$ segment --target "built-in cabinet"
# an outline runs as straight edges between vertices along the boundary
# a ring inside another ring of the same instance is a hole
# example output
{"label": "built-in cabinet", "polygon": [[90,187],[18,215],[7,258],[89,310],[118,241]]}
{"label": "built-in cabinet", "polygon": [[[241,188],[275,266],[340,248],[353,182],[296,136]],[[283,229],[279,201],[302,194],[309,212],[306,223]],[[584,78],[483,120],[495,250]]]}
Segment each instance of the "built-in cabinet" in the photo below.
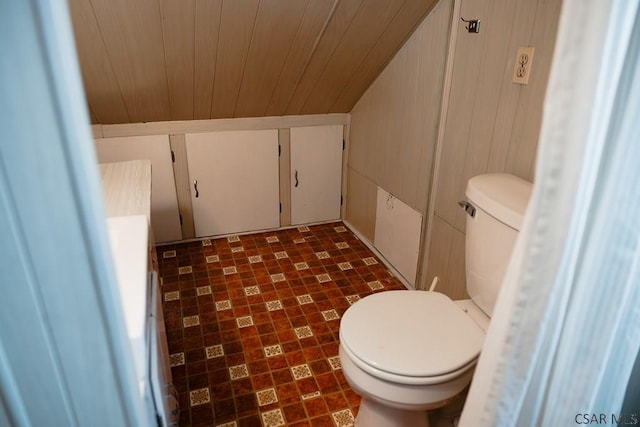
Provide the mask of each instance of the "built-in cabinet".
{"label": "built-in cabinet", "polygon": [[291,128],[290,133],[290,161],[291,221],[293,225],[340,219],[342,170],[343,135],[342,126],[334,126],[315,126]]}
{"label": "built-in cabinet", "polygon": [[[152,160],[152,192],[151,219],[156,241],[160,243],[198,237],[205,237],[272,229],[290,225],[298,225],[340,219],[342,198],[343,124],[335,125],[293,126],[284,128],[185,132],[177,134],[96,138],[96,144],[99,161],[103,163],[142,159]],[[193,219],[193,230],[185,236],[180,222]]]}
{"label": "built-in cabinet", "polygon": [[182,236],[180,225],[180,216],[178,208],[171,152],[168,135],[150,135],[144,136],[105,138],[99,138],[95,140],[99,163],[110,163],[137,160],[150,160],[152,169],[151,188],[151,221],[155,242],[165,242],[181,240]]}
{"label": "built-in cabinet", "polygon": [[280,224],[278,141],[278,130],[250,130],[191,134],[185,135],[194,223],[196,236],[200,237],[277,228]]}

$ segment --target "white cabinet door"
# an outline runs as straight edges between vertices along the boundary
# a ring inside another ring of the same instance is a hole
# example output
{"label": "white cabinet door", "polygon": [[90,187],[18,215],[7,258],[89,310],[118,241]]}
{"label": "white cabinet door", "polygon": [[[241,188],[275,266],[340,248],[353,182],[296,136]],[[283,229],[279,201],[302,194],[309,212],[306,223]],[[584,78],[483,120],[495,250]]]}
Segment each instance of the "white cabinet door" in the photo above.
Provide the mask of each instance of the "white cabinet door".
{"label": "white cabinet door", "polygon": [[151,203],[151,220],[154,236],[156,242],[165,242],[181,240],[182,236],[175,183],[169,139],[168,135],[107,138],[99,138],[95,140],[98,158],[100,163],[109,163],[133,160],[150,160],[152,164]]}
{"label": "white cabinet door", "polygon": [[200,237],[275,228],[279,227],[279,180],[278,157],[278,130],[256,130],[190,134],[185,135],[196,237]]}
{"label": "white cabinet door", "polygon": [[291,178],[291,221],[293,225],[322,221],[335,220],[340,218],[340,209],[342,170],[342,154],[343,132],[342,126],[319,126],[290,128]]}

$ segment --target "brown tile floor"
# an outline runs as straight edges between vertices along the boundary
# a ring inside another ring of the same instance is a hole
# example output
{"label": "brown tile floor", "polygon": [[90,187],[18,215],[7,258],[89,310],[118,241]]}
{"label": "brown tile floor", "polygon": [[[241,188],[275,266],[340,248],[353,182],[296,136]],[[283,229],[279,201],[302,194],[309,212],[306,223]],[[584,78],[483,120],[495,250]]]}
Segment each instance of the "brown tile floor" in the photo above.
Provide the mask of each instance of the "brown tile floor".
{"label": "brown tile floor", "polygon": [[340,318],[350,304],[371,293],[404,287],[356,236],[340,222],[280,231],[158,247],[165,317],[174,383],[180,396],[180,426],[351,426],[361,400],[348,386],[339,365],[338,348]]}

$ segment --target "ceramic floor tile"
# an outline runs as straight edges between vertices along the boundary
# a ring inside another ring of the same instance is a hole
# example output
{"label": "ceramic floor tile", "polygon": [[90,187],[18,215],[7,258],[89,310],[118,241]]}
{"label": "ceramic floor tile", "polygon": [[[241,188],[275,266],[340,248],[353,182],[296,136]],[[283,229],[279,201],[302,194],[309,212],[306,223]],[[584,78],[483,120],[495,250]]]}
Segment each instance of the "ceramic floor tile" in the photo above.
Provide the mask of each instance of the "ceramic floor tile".
{"label": "ceramic floor tile", "polygon": [[203,389],[198,389],[190,392],[190,405],[193,406],[204,404],[210,402],[210,396],[208,388],[201,388]]}
{"label": "ceramic floor tile", "polygon": [[209,359],[220,357],[224,356],[224,350],[223,346],[220,344],[218,345],[210,346],[205,348],[206,358]]}
{"label": "ceramic floor tile", "polygon": [[335,309],[331,309],[331,310],[322,311],[321,313],[325,320],[327,321],[339,319],[340,317],[336,310]]}
{"label": "ceramic floor tile", "polygon": [[249,376],[249,373],[248,368],[246,364],[240,364],[242,365],[238,365],[229,367],[229,372],[231,380],[236,380],[241,378],[245,378]]}
{"label": "ceramic floor tile", "polygon": [[333,370],[337,370],[341,369],[341,363],[339,357],[340,356],[332,356],[334,357],[329,357],[327,360]]}
{"label": "ceramic floor tile", "polygon": [[353,426],[355,419],[352,412],[348,409],[344,409],[344,410],[332,413],[332,417],[336,426],[339,427],[344,427]]}
{"label": "ceramic floor tile", "polygon": [[180,297],[180,292],[178,291],[173,291],[171,292],[166,292],[164,295],[164,300],[165,302],[178,300]]}
{"label": "ceramic floor tile", "polygon": [[313,303],[313,301],[312,297],[308,294],[304,294],[296,297],[297,300],[300,305],[309,304]]}
{"label": "ceramic floor tile", "polygon": [[314,392],[306,394],[303,394],[301,397],[302,400],[308,400],[320,397],[321,395],[320,391],[314,391]]}
{"label": "ceramic floor tile", "polygon": [[180,426],[202,425],[223,427],[256,426],[353,426],[353,417],[357,412],[360,398],[348,386],[340,369],[338,333],[339,320],[346,307],[375,292],[404,288],[353,233],[339,222],[264,233],[203,240],[172,245],[166,249],[158,248],[165,318],[173,379],[181,404]]}
{"label": "ceramic floor tile", "polygon": [[273,274],[270,276],[273,283],[283,282],[286,281],[286,276],[282,273],[276,273],[278,274]]}
{"label": "ceramic floor tile", "polygon": [[313,375],[312,374],[311,370],[307,364],[301,364],[303,365],[299,365],[291,367],[291,372],[293,376],[294,379],[297,380],[304,378],[310,377]]}
{"label": "ceramic floor tile", "polygon": [[192,273],[192,266],[185,266],[183,267],[179,267],[178,272],[180,275],[185,274]]}
{"label": "ceramic floor tile", "polygon": [[307,338],[313,336],[313,334],[312,329],[308,326],[302,326],[304,327],[299,327],[294,329],[294,331],[296,335],[299,339]]}
{"label": "ceramic floor tile", "polygon": [[218,311],[228,310],[232,308],[230,300],[223,300],[225,301],[220,301],[215,303],[216,309]]}
{"label": "ceramic floor tile", "polygon": [[295,263],[294,265],[296,269],[296,270],[300,271],[301,270],[305,270],[309,269],[309,265],[305,262]]}
{"label": "ceramic floor tile", "polygon": [[236,319],[238,327],[239,328],[245,328],[251,326],[255,325],[254,324],[252,316],[244,316]]}
{"label": "ceramic floor tile", "polygon": [[198,315],[194,315],[192,316],[188,316],[183,318],[183,327],[186,328],[199,325],[200,324]]}
{"label": "ceramic floor tile", "polygon": [[232,267],[224,267],[223,270],[223,274],[226,275],[236,274],[237,272],[237,268],[234,266],[230,266]]}
{"label": "ceramic floor tile", "polygon": [[266,307],[268,311],[274,311],[283,309],[283,306],[281,301],[279,300],[275,300],[273,301],[269,301],[265,303]]}
{"label": "ceramic floor tile", "polygon": [[274,388],[268,388],[270,389],[261,390],[256,392],[256,396],[259,406],[266,406],[277,402],[278,398],[276,392]]}
{"label": "ceramic floor tile", "polygon": [[184,352],[179,352],[181,353],[172,354],[168,357],[170,357],[170,365],[171,367],[183,365],[185,364],[185,357]]}
{"label": "ceramic floor tile", "polygon": [[331,276],[328,274],[321,274],[316,276],[318,282],[323,283],[330,282],[331,280]]}
{"label": "ceramic floor tile", "polygon": [[248,296],[260,294],[260,290],[258,286],[250,286],[244,288],[245,295]]}
{"label": "ceramic floor tile", "polygon": [[359,295],[355,294],[353,295],[349,295],[345,297],[345,298],[349,304],[350,305],[354,304],[356,302],[361,299]]}
{"label": "ceramic floor tile", "polygon": [[279,408],[274,410],[265,412],[261,414],[262,420],[264,427],[277,427],[286,425],[282,412]]}
{"label": "ceramic floor tile", "polygon": [[352,265],[348,262],[342,262],[344,263],[339,263],[338,266],[342,271],[349,270],[353,269]]}
{"label": "ceramic floor tile", "polygon": [[384,289],[384,285],[378,280],[370,282],[367,283],[367,284],[371,289],[372,290],[379,290]]}
{"label": "ceramic floor tile", "polygon": [[196,289],[197,293],[198,296],[209,295],[212,293],[211,287],[209,286],[201,286]]}

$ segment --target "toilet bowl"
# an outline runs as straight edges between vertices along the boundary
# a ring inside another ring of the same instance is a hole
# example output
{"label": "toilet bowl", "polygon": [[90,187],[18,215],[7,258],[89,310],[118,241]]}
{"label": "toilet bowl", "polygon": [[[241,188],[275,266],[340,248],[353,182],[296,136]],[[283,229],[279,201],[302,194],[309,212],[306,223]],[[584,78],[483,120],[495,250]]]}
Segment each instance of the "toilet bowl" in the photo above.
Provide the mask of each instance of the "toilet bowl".
{"label": "toilet bowl", "polygon": [[[409,426],[424,427],[428,425],[426,411],[443,405],[463,391],[469,383],[484,340],[484,331],[454,302],[445,295],[437,292],[409,291],[389,291],[372,295],[357,302],[344,315],[341,322],[339,353],[343,372],[350,386],[363,397],[356,424],[360,426]],[[420,331],[420,337],[415,335]]]}
{"label": "toilet bowl", "polygon": [[529,199],[531,184],[514,176],[503,174],[491,174],[472,178],[468,184],[466,194],[470,201],[461,204],[468,214],[465,246],[467,287],[471,300],[454,301],[442,293],[419,291],[387,291],[368,296],[353,304],[341,318],[339,355],[344,375],[353,390],[363,398],[354,425],[364,427],[428,427],[427,411],[448,404],[469,385],[484,341],[485,334],[501,282]]}

